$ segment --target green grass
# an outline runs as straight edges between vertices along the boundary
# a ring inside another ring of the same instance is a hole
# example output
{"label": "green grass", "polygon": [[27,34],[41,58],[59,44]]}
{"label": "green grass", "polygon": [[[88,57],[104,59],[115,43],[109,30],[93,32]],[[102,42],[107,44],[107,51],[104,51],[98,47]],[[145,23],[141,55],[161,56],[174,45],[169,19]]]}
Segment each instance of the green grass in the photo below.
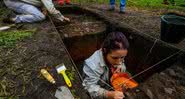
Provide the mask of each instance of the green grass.
{"label": "green grass", "polygon": [[3,7],[1,8],[0,9],[0,15],[2,15],[10,12],[10,10],[6,9],[8,8]]}
{"label": "green grass", "polygon": [[75,77],[75,72],[72,70],[66,70],[66,74],[69,78],[72,82],[73,81]]}
{"label": "green grass", "polygon": [[31,37],[33,32],[35,31],[10,31],[8,32],[0,32],[0,47],[6,48],[9,47],[14,47],[17,41],[19,41],[26,37]]}
{"label": "green grass", "polygon": [[[166,5],[162,4],[163,2],[163,0],[126,0],[126,4],[127,2],[126,6],[130,6],[133,7],[131,6],[142,8],[157,9],[167,8],[168,9],[172,9],[185,11],[185,0],[175,0],[176,5],[174,6],[171,5],[173,4]],[[94,3],[99,4],[105,4],[109,5],[109,0],[71,0],[71,2],[85,4],[96,4]],[[119,5],[120,0],[116,0],[116,4]],[[169,0],[168,2],[170,3]]]}
{"label": "green grass", "polygon": [[[162,5],[163,1],[164,0],[129,0],[128,2],[128,6],[130,3],[130,5],[134,5],[144,7],[161,7],[161,8],[165,6],[163,3]],[[179,7],[183,5],[185,5],[185,0],[175,0],[176,5],[172,7],[176,8],[174,7]],[[172,6],[170,3],[168,6]],[[185,10],[185,7],[181,7],[184,8]],[[169,3],[171,2],[169,1],[168,1]]]}
{"label": "green grass", "polygon": [[[9,12],[11,11],[6,8],[0,8],[0,22],[1,22],[4,17],[5,19],[5,16],[9,13],[11,13]],[[0,24],[1,24],[2,23],[0,23]]]}

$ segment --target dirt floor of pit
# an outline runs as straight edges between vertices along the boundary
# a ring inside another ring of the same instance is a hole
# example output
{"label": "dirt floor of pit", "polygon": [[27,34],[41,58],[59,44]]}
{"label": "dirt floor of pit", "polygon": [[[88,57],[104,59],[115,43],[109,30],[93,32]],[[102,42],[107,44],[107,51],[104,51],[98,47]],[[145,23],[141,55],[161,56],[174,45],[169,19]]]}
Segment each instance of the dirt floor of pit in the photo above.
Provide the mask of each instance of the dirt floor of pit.
{"label": "dirt floor of pit", "polygon": [[100,33],[106,31],[106,24],[104,22],[93,17],[85,14],[65,14],[65,16],[71,19],[71,22],[67,24],[63,25],[64,24],[55,24],[56,27],[60,34],[66,38],[71,37],[79,36],[88,35]]}
{"label": "dirt floor of pit", "polygon": [[[81,85],[80,80],[75,71],[73,67],[69,57],[66,52],[61,42],[60,36],[56,32],[49,21],[44,21],[44,22],[32,24],[25,24],[22,29],[26,29],[33,28],[37,27],[37,31],[34,34],[32,38],[26,39],[18,43],[15,49],[0,49],[0,68],[3,72],[0,79],[1,83],[5,85],[7,91],[3,95],[7,96],[11,94],[15,96],[24,96],[22,98],[26,99],[30,98],[41,99],[49,99],[54,98],[54,94],[56,87],[48,83],[39,73],[40,69],[46,66],[50,67],[59,64],[63,62],[65,63],[68,69],[75,72],[75,79],[76,80],[72,81],[73,86],[71,90],[73,94],[76,98],[88,99],[88,98],[83,89],[79,88]],[[177,63],[172,66],[161,73],[157,73],[140,85],[140,89],[146,93],[147,97],[141,97],[137,99],[185,99],[185,76],[184,69],[185,71],[184,64]],[[159,38],[160,34],[160,16],[156,10],[156,12],[146,11],[148,10],[141,11],[137,9],[129,8],[127,10],[129,14],[123,15],[118,14],[118,10],[111,12],[105,11],[107,7],[99,8],[103,6],[99,6],[95,9],[94,7],[93,10],[103,11],[101,13],[121,22],[124,22],[136,29],[154,37]],[[181,42],[180,45],[175,45],[180,48],[184,46],[185,44]],[[1,21],[1,26],[5,25]],[[62,81],[61,84],[65,84]]]}

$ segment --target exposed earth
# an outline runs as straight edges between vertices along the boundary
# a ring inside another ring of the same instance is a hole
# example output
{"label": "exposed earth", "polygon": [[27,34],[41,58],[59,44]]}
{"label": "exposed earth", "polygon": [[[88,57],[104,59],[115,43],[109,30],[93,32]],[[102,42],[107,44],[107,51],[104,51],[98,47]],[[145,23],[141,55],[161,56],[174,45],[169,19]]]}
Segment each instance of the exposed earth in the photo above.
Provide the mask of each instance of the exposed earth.
{"label": "exposed earth", "polygon": [[[80,35],[91,34],[95,32],[100,32],[105,30],[105,24],[101,20],[97,20],[91,17],[80,15],[74,14],[70,15],[66,14],[72,20],[71,24],[65,25],[58,25],[57,29],[62,27],[61,31],[57,31],[49,18],[43,22],[36,23],[32,24],[24,24],[21,30],[25,30],[36,29],[36,30],[31,38],[26,38],[18,42],[17,43],[15,48],[0,48],[0,98],[4,98],[11,97],[27,99],[29,98],[40,99],[53,99],[57,86],[66,85],[62,79],[61,81],[61,76],[57,75],[53,68],[57,65],[63,63],[65,64],[68,70],[68,75],[72,75],[70,79],[71,79],[73,87],[70,89],[73,95],[77,99],[88,99],[90,98],[82,87],[81,83],[81,79],[66,49],[62,40],[62,36],[69,37],[78,36]],[[141,83],[138,89],[132,91],[132,96],[128,95],[127,99],[185,99],[185,65],[181,61],[177,61],[176,63],[172,65],[167,69],[161,72],[155,74],[148,79]],[[129,26],[155,38],[159,39],[160,35],[160,17],[163,12],[152,10],[141,10],[136,8],[128,7],[126,14],[119,14],[117,10],[113,12],[107,11],[108,7],[104,5],[95,6],[89,7],[89,9],[100,12],[104,15],[113,19],[129,25]],[[58,82],[56,86],[51,84],[43,78],[40,74],[40,68],[46,68],[56,78]],[[178,44],[172,44],[180,49],[185,49],[185,41],[183,41]],[[7,25],[7,24],[2,23],[2,19],[0,22],[0,26]],[[7,31],[13,31],[17,29],[14,28]],[[4,15],[0,15],[1,18],[6,15],[2,14]]]}

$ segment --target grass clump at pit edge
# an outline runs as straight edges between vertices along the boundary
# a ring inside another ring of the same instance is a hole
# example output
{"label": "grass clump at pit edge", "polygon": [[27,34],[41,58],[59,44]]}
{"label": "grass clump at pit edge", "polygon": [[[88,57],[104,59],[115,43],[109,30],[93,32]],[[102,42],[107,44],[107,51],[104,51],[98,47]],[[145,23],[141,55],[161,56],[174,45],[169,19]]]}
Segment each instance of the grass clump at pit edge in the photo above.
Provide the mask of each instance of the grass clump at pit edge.
{"label": "grass clump at pit edge", "polygon": [[165,9],[163,8],[170,9],[174,9],[182,11],[185,11],[185,8],[184,10],[185,7],[180,7],[182,6],[180,5],[185,5],[185,0],[175,0],[175,6],[173,6],[170,2],[169,0],[168,3],[169,1],[169,5],[165,5],[163,4],[163,0],[129,0],[131,1],[127,1],[127,5],[130,6],[134,6],[143,8],[156,9]]}
{"label": "grass clump at pit edge", "polygon": [[16,45],[16,42],[21,40],[25,38],[26,37],[31,37],[32,35],[35,30],[31,30],[27,31],[29,30],[23,30],[25,31],[22,30],[20,31],[14,31],[0,32],[0,47],[6,48],[13,47]]}

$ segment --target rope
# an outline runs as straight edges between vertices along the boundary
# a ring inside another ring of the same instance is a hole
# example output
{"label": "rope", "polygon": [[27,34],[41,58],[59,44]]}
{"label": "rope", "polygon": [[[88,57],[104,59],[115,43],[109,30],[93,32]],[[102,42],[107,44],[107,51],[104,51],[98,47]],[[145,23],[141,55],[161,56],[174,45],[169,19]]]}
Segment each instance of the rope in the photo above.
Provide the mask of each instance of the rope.
{"label": "rope", "polygon": [[171,55],[164,59],[160,61],[148,68],[137,74],[131,77],[129,80],[134,78],[147,71],[158,65],[163,62],[167,60],[181,52],[183,51],[181,50]]}
{"label": "rope", "polygon": [[156,39],[152,46],[147,54],[147,55],[144,60],[144,64],[148,58],[149,55],[152,51],[154,47],[158,40],[159,39]]}
{"label": "rope", "polygon": [[[81,81],[83,81],[83,79],[79,72],[77,67],[72,59],[72,58],[67,49],[64,43],[63,42],[61,38],[61,42],[64,47],[64,49],[67,53],[73,65],[72,65],[75,69],[76,70],[78,75],[79,75]],[[53,26],[55,27],[55,26],[50,16],[48,15],[49,18]],[[58,30],[55,28],[54,28],[57,33],[59,34]]]}

